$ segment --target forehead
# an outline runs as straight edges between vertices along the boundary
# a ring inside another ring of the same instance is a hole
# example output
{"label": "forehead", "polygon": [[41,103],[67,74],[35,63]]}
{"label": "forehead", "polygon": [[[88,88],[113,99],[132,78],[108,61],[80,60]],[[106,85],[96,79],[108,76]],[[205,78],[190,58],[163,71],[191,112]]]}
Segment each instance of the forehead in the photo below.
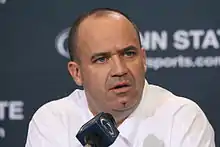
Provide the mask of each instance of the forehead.
{"label": "forehead", "polygon": [[116,13],[112,13],[107,15],[98,17],[92,16],[91,16],[82,22],[79,28],[78,33],[78,43],[80,47],[80,52],[95,52],[110,51],[113,49],[120,49],[124,48],[129,45],[138,46],[139,44],[137,33],[134,27],[131,22],[128,21],[125,17],[121,15]]}

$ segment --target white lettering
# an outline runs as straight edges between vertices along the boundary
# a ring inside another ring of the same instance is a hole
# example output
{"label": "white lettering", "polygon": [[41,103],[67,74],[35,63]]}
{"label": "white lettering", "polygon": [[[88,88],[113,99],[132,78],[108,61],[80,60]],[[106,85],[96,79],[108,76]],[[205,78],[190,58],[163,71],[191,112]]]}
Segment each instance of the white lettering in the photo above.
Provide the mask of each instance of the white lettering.
{"label": "white lettering", "polygon": [[173,40],[174,40],[173,44],[174,48],[176,48],[178,50],[184,50],[188,48],[189,48],[190,44],[190,42],[188,38],[189,37],[187,32],[184,30],[179,30],[175,32],[173,36]]}
{"label": "white lettering", "polygon": [[194,49],[199,49],[200,47],[200,37],[204,35],[205,34],[204,30],[190,30],[189,33],[190,37],[191,35],[193,39],[192,43],[193,42],[192,44]]}
{"label": "white lettering", "polygon": [[206,67],[207,68],[216,67],[220,67],[220,56],[208,56],[204,57],[202,56],[198,56],[194,58],[193,58],[189,56],[185,56],[179,55],[181,56],[169,57],[148,57],[146,62],[148,66],[147,65],[148,69],[150,69],[157,70],[163,68],[202,68]]}
{"label": "white lettering", "polygon": [[23,104],[24,106],[23,102],[19,101],[14,101],[10,103],[9,108],[9,119],[14,120],[20,120],[24,119],[23,110]]}
{"label": "white lettering", "polygon": [[[4,120],[6,117],[6,116],[8,116],[9,119],[12,120],[23,120],[24,118],[23,109],[24,103],[21,101],[0,101],[0,120]],[[8,113],[8,115],[7,115],[6,114],[7,111]],[[5,110],[8,109],[8,111]]]}
{"label": "white lettering", "polygon": [[140,34],[140,37],[142,46],[145,50],[149,50],[150,46],[150,32],[146,31],[145,33],[144,31],[144,37],[141,32]]}
{"label": "white lettering", "polygon": [[168,35],[166,31],[162,31],[161,33],[154,31],[150,32],[146,31],[145,33],[144,31],[144,37],[140,32],[140,36],[142,44],[142,45],[146,50],[150,50],[154,51],[158,49],[165,50],[167,49],[168,43],[167,45],[168,41]]}
{"label": "white lettering", "polygon": [[216,35],[213,30],[208,30],[204,38],[204,40],[202,44],[202,48],[205,49],[209,48],[207,47],[212,47],[216,49],[219,48],[219,43],[217,39]]}
{"label": "white lettering", "polygon": [[168,36],[166,31],[162,31],[160,36],[159,33],[155,31],[153,31],[151,35],[151,37],[152,41],[151,39],[152,47],[151,45],[152,50],[156,50],[158,47],[162,50],[166,50],[167,48]]}
{"label": "white lettering", "polygon": [[0,103],[0,120],[3,120],[5,117],[5,110],[8,106],[8,102],[7,101],[3,101],[1,102]]}

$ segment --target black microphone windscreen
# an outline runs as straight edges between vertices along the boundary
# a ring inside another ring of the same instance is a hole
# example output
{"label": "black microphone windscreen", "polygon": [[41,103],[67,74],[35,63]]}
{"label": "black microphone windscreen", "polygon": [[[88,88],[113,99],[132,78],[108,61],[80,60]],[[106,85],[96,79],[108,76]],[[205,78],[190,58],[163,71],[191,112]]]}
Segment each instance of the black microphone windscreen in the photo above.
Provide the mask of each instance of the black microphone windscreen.
{"label": "black microphone windscreen", "polygon": [[115,141],[119,134],[119,132],[116,126],[116,123],[112,115],[108,113],[101,112],[81,127],[76,136],[76,137],[84,147],[87,144],[98,147],[107,147],[111,145]]}

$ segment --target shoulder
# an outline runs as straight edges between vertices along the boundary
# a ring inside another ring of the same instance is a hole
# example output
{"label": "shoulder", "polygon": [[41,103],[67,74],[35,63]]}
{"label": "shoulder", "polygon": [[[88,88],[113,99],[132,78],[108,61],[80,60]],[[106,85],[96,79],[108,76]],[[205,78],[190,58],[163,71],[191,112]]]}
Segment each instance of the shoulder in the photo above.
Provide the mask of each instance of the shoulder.
{"label": "shoulder", "polygon": [[188,98],[181,96],[176,95],[169,91],[159,86],[151,85],[149,86],[150,91],[151,91],[155,97],[154,98],[162,104],[156,113],[160,118],[171,120],[169,123],[172,125],[171,130],[172,137],[176,138],[177,136],[181,137],[179,139],[186,137],[185,134],[188,134],[188,136],[198,137],[198,135],[202,133],[204,137],[204,138],[209,139],[213,142],[214,135],[214,131],[207,117],[204,112],[198,104],[194,101]]}
{"label": "shoulder", "polygon": [[40,107],[38,109],[34,114],[32,119],[36,119],[41,120],[47,118],[48,121],[50,117],[58,117],[56,118],[64,117],[70,114],[70,113],[76,115],[77,115],[81,108],[83,97],[83,91],[78,89],[74,91],[69,95],[67,96],[56,100],[50,101],[44,104]]}
{"label": "shoulder", "polygon": [[158,103],[161,103],[161,107],[159,108],[163,109],[163,112],[166,108],[166,112],[168,112],[173,115],[178,114],[184,112],[193,115],[191,114],[203,113],[202,109],[199,106],[196,102],[186,97],[181,96],[174,94],[170,91],[162,87],[154,85],[149,85],[149,90]]}
{"label": "shoulder", "polygon": [[[82,113],[83,107],[80,105],[83,105],[83,91],[79,90],[76,90],[68,96],[60,99],[51,101],[41,106],[34,114],[30,122],[29,123],[28,131],[27,140],[26,146],[34,146],[32,147],[42,146],[42,144],[49,147],[56,146],[69,146],[69,140],[71,136],[75,136],[75,135],[81,126],[82,122]],[[76,139],[71,139],[72,141],[70,142],[77,142]],[[61,134],[63,135],[58,135],[57,133]]]}
{"label": "shoulder", "polygon": [[214,146],[214,143],[215,133],[213,128],[207,117],[201,107],[194,101],[188,98],[176,95],[169,91],[161,87],[153,85],[152,87],[151,85],[152,91],[157,94],[155,94],[158,101],[162,101],[162,103],[160,107],[156,113],[157,115],[158,116],[164,120],[168,120],[166,123],[170,125],[169,130],[170,128],[171,146],[198,146],[202,144],[207,144],[207,146]]}

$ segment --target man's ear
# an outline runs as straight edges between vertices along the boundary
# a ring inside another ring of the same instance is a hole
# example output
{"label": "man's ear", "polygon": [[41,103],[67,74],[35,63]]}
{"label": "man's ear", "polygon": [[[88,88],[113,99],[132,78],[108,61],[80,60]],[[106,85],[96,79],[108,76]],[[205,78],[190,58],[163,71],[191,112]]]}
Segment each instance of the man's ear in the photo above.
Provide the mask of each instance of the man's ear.
{"label": "man's ear", "polygon": [[145,71],[146,73],[147,67],[146,54],[145,49],[143,48],[141,48],[142,56],[144,64]]}
{"label": "man's ear", "polygon": [[82,81],[82,77],[80,68],[79,64],[73,61],[69,61],[68,64],[68,70],[70,74],[74,80],[75,82],[78,86],[82,86],[83,82]]}

